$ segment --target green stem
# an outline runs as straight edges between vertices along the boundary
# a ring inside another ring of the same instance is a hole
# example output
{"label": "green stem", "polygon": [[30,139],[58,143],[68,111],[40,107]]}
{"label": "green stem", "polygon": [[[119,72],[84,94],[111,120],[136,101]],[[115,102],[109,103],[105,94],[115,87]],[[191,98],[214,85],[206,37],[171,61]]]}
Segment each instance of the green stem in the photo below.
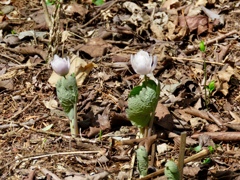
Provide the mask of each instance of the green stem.
{"label": "green stem", "polygon": [[152,132],[153,124],[155,116],[155,114],[153,111],[151,118],[151,119],[148,126],[148,130],[147,137],[150,137]]}
{"label": "green stem", "polygon": [[75,136],[77,136],[79,132],[78,133],[78,128],[77,115],[77,105],[78,104],[74,103],[74,128]]}
{"label": "green stem", "polygon": [[76,137],[77,136],[79,132],[78,133],[78,129],[77,114],[77,105],[75,102],[74,107],[74,111],[73,109],[74,113],[74,119],[71,119],[70,122],[71,135]]}
{"label": "green stem", "polygon": [[204,83],[205,97],[205,102],[207,110],[208,108],[208,103],[207,90],[206,84],[207,78],[206,65],[206,60],[204,56]]}
{"label": "green stem", "polygon": [[139,138],[141,138],[145,137],[145,127],[141,128],[139,128],[140,136]]}

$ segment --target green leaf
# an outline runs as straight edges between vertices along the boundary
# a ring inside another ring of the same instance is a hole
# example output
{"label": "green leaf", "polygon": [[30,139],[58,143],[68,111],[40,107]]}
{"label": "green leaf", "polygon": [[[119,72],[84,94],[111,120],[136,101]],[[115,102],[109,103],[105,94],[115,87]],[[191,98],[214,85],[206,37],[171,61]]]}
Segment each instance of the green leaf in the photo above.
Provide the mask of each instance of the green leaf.
{"label": "green leaf", "polygon": [[73,120],[74,118],[74,104],[77,103],[78,97],[78,91],[76,79],[74,73],[66,78],[62,77],[56,84],[57,96],[61,105],[63,108],[64,112],[68,115],[69,119]]}
{"label": "green leaf", "polygon": [[211,154],[214,153],[214,147],[212,146],[208,146],[208,149]]}
{"label": "green leaf", "polygon": [[129,96],[128,101],[128,108],[126,111],[128,117],[132,123],[134,125],[140,128],[145,127],[147,126],[151,118],[152,113],[155,111],[159,97],[160,91],[160,87],[159,83],[158,85],[152,80],[148,80],[143,82],[142,86],[138,86],[132,89]]}
{"label": "green leaf", "polygon": [[199,145],[195,147],[194,150],[194,151],[198,153],[199,152],[200,152],[202,148],[203,147]]}
{"label": "green leaf", "polygon": [[201,41],[199,46],[200,50],[200,51],[205,52],[205,46],[204,41]]}
{"label": "green leaf", "polygon": [[44,131],[47,131],[51,129],[53,125],[54,124],[51,124],[41,129]]}
{"label": "green leaf", "polygon": [[177,166],[174,161],[168,161],[165,165],[164,173],[168,180],[179,180],[179,171]]}
{"label": "green leaf", "polygon": [[212,93],[215,89],[215,81],[213,80],[209,83],[208,88],[209,92]]}
{"label": "green leaf", "polygon": [[207,164],[211,163],[211,158],[206,158],[203,160],[203,164]]}
{"label": "green leaf", "polygon": [[49,6],[53,5],[57,2],[54,0],[46,0],[46,5]]}
{"label": "green leaf", "polygon": [[92,0],[93,3],[98,6],[102,5],[104,2],[103,0]]}
{"label": "green leaf", "polygon": [[148,154],[144,146],[140,146],[136,151],[137,155],[137,159],[138,169],[140,173],[140,177],[143,177],[147,175],[148,167]]}
{"label": "green leaf", "polygon": [[15,30],[11,30],[11,34],[17,34]]}

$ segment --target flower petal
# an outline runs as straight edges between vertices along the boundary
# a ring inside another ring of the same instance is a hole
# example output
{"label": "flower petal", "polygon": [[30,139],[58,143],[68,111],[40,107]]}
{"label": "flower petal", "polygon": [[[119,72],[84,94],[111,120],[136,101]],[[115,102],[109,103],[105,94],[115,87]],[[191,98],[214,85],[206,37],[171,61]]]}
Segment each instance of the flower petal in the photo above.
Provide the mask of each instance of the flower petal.
{"label": "flower petal", "polygon": [[59,75],[64,76],[68,74],[70,67],[70,62],[68,57],[66,58],[61,58],[57,55],[54,55],[54,57],[52,61],[51,60],[52,69]]}

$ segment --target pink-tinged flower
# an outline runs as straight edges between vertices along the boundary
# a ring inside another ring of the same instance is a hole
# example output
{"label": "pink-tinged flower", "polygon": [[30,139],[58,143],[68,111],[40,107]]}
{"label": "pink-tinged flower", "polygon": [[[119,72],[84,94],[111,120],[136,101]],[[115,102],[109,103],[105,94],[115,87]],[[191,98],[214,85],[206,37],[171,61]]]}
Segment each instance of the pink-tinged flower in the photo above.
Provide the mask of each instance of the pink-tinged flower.
{"label": "pink-tinged flower", "polygon": [[52,69],[59,75],[62,76],[64,76],[68,74],[70,67],[70,61],[68,57],[64,58],[60,58],[58,55],[54,55],[54,57],[52,61],[51,62]]}
{"label": "pink-tinged flower", "polygon": [[131,55],[131,64],[134,70],[137,74],[144,75],[151,74],[156,67],[157,63],[157,58],[156,56],[152,56],[148,54],[148,52],[141,50],[136,54],[135,55]]}

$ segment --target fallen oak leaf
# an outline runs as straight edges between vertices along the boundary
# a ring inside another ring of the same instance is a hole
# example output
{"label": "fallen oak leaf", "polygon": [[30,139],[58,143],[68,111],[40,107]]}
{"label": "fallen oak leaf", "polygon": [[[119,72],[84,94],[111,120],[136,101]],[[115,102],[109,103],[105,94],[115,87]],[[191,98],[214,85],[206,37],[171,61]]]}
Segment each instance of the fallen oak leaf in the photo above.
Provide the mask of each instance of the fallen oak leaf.
{"label": "fallen oak leaf", "polygon": [[193,107],[189,107],[189,108],[184,109],[184,113],[185,112],[194,116],[202,118],[208,120],[210,122],[215,122],[208,116],[207,112],[203,111],[201,111]]}
{"label": "fallen oak leaf", "polygon": [[27,46],[25,47],[20,47],[12,49],[11,50],[11,51],[25,55],[38,55],[43,59],[46,61],[47,59],[47,54],[46,52],[42,50],[37,48],[38,47]]}
{"label": "fallen oak leaf", "polygon": [[208,30],[207,23],[208,25],[208,21],[206,16],[200,15],[196,15],[198,16],[187,16],[185,17],[186,21],[187,24],[190,30],[191,33],[192,31],[197,29],[197,34],[199,35]]}
{"label": "fallen oak leaf", "polygon": [[90,126],[89,131],[87,135],[88,137],[92,137],[98,134],[102,131],[104,131],[111,128],[111,124],[109,119],[110,109],[109,110],[110,105],[110,103],[104,110],[102,114],[103,115],[98,114],[98,118],[97,122],[98,122],[100,127],[91,127]]}

